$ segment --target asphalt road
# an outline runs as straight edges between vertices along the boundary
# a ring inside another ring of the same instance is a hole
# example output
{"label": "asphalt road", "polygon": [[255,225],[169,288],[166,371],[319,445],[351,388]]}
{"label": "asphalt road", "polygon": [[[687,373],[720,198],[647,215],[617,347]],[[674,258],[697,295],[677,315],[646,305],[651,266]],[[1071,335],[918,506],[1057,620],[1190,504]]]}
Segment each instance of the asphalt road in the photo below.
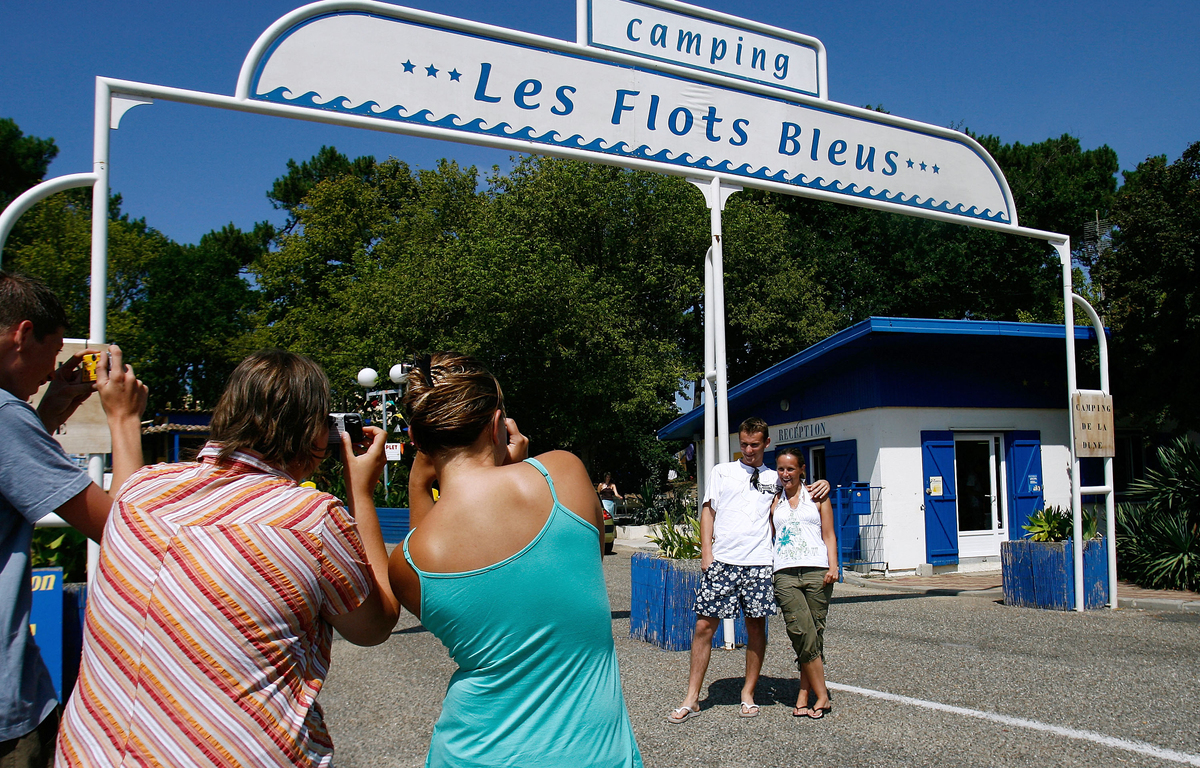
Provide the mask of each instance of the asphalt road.
{"label": "asphalt road", "polygon": [[[833,686],[833,713],[821,722],[790,717],[798,687],[793,658],[779,616],[771,619],[767,657],[758,690],[759,718],[739,719],[737,704],[744,664],[743,651],[714,651],[702,703],[703,715],[679,726],[666,723],[663,716],[680,701],[686,685],[688,653],[663,651],[629,637],[629,555],[619,553],[605,559],[615,638],[631,718],[646,766],[999,766],[1200,765],[1200,613],[1125,611],[1072,614],[1005,607],[989,599],[898,594],[837,585],[826,637],[827,676]],[[336,765],[345,768],[421,766],[448,678],[454,669],[442,645],[406,613],[389,642],[366,650],[335,639],[331,672],[321,698],[336,747]]]}

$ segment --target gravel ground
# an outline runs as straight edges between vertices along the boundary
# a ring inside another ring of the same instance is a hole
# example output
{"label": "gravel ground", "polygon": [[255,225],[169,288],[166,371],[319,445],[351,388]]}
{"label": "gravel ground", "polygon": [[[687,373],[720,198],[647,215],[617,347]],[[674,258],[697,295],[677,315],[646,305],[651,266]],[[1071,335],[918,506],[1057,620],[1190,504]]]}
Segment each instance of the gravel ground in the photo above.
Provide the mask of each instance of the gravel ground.
{"label": "gravel ground", "polygon": [[[663,716],[680,701],[686,686],[688,653],[663,651],[629,638],[629,555],[619,553],[605,559],[615,639],[630,714],[646,766],[775,766],[852,764],[866,766],[956,765],[980,766],[1200,765],[1200,614],[1123,610],[1075,614],[1004,607],[989,599],[898,594],[838,584],[825,641],[830,682],[1083,731],[1183,754],[1157,757],[1112,745],[835,689],[832,714],[820,722],[789,717],[799,687],[792,654],[779,616],[770,620],[768,653],[758,688],[759,718],[743,719],[736,716],[745,653],[714,650],[700,716],[680,726],[666,723]],[[447,681],[454,668],[441,645],[407,613],[386,645],[365,649],[335,639],[331,673],[321,698],[337,749],[336,765],[343,767],[421,766]]]}

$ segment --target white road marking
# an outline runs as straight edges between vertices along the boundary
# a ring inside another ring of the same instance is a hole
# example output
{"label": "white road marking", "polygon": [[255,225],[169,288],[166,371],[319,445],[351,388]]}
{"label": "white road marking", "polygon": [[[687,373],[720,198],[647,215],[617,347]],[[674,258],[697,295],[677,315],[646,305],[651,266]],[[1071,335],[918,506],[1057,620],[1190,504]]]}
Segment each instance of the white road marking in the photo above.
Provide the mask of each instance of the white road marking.
{"label": "white road marking", "polygon": [[1200,755],[1181,752],[1156,746],[1145,742],[1123,739],[1096,732],[1063,727],[1032,720],[961,707],[827,681],[828,688],[880,699],[902,703],[964,716],[987,720],[1011,726],[1046,732],[1069,738],[1089,741],[1106,746],[1137,753],[1164,760],[1200,767]]}

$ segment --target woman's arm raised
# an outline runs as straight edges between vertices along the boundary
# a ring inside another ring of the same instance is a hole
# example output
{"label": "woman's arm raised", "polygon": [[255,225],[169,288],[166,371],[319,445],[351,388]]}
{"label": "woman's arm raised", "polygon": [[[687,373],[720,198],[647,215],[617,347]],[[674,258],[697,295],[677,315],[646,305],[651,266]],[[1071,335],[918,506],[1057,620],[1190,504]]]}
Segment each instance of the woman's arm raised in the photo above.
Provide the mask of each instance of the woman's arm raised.
{"label": "woman's arm raised", "polygon": [[357,645],[367,646],[376,645],[385,641],[397,622],[400,609],[388,577],[388,558],[373,499],[373,492],[384,467],[383,447],[386,437],[383,431],[374,427],[365,427],[364,432],[373,440],[370,446],[363,454],[355,456],[348,434],[342,433],[344,467],[349,506],[371,568],[374,584],[371,594],[358,608],[329,620],[344,638]]}

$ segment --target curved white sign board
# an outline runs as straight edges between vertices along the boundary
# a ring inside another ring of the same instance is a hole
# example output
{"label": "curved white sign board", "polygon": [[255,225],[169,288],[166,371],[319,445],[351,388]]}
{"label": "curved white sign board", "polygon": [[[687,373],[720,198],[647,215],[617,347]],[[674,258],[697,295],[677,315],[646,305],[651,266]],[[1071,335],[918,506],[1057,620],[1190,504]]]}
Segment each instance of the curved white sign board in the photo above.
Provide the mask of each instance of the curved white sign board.
{"label": "curved white sign board", "polygon": [[282,19],[259,40],[243,68],[238,97],[342,114],[460,135],[464,141],[549,154],[591,154],[603,163],[648,165],[679,176],[710,172],[749,186],[903,212],[934,211],[969,220],[1016,225],[1015,205],[1003,176],[988,153],[965,134],[740,81],[573,44],[378,3],[358,2],[307,6]]}

